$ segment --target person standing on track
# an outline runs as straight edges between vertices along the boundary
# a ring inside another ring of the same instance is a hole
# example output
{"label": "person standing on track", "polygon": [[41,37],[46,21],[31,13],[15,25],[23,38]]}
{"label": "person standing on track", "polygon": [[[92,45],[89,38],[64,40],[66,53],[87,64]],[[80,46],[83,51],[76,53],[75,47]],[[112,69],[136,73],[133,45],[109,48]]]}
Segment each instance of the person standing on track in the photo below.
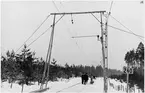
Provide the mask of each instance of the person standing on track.
{"label": "person standing on track", "polygon": [[82,80],[82,84],[84,84],[85,85],[88,81],[88,74],[86,73],[81,76]]}
{"label": "person standing on track", "polygon": [[88,75],[89,74],[85,73],[84,78],[84,83],[85,85],[88,81]]}
{"label": "person standing on track", "polygon": [[81,76],[82,84],[84,84],[84,72]]}

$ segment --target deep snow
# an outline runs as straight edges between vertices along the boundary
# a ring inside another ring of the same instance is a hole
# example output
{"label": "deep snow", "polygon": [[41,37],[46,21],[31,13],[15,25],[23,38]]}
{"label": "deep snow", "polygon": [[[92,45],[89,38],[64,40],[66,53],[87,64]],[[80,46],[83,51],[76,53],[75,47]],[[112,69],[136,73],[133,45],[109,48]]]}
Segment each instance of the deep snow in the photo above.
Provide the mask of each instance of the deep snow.
{"label": "deep snow", "polygon": [[[48,85],[49,89],[43,92],[44,93],[103,93],[103,78],[100,77],[95,79],[94,82],[94,84],[90,84],[88,80],[88,83],[86,85],[82,85],[81,82],[81,78],[79,77],[75,78],[71,78],[68,80],[64,79],[60,79],[57,81],[53,82],[49,82]],[[127,83],[122,83],[118,81],[113,79],[109,79],[108,88],[108,93],[127,93],[125,92],[126,84]],[[10,88],[10,84],[7,82],[3,82],[1,85],[1,93],[21,93],[21,86],[15,83],[14,83],[12,88]],[[35,92],[31,92],[37,90],[41,87],[37,85],[39,84],[38,83],[34,83],[36,84],[30,86],[24,85],[24,88],[23,93],[37,93]],[[135,91],[129,92],[132,93],[142,93],[141,90],[137,89],[136,85],[135,87]],[[117,89],[121,88],[120,89],[120,90]]]}

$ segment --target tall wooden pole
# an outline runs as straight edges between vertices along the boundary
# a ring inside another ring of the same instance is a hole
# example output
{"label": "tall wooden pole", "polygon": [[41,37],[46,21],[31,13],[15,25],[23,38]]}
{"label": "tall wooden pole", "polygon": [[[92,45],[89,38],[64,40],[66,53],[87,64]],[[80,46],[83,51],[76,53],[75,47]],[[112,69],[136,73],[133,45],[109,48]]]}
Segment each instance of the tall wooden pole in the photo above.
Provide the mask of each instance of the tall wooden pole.
{"label": "tall wooden pole", "polygon": [[47,84],[49,76],[49,68],[50,64],[51,54],[53,42],[54,31],[55,21],[55,16],[57,15],[54,15],[53,23],[52,28],[52,32],[51,33],[49,45],[47,53],[45,65],[43,75],[41,84],[40,89],[44,88],[43,87],[43,85],[46,77],[46,86],[44,87],[47,87]]}
{"label": "tall wooden pole", "polygon": [[100,13],[101,21],[101,39],[102,49],[103,63],[103,71],[104,85],[104,93],[107,93],[107,84],[106,71],[106,67],[105,56],[104,43],[104,31],[103,26],[102,13]]}
{"label": "tall wooden pole", "polygon": [[52,49],[53,43],[54,31],[55,23],[55,19],[56,15],[54,15],[53,23],[52,27],[52,31],[50,39],[49,47],[48,51],[49,53],[49,57],[47,54],[48,58],[48,66],[47,71],[46,82],[46,86],[44,87],[47,87],[47,85],[49,78],[49,70],[51,57]]}
{"label": "tall wooden pole", "polygon": [[106,84],[107,88],[108,91],[108,25],[109,13],[106,18],[105,29],[105,56],[106,68],[105,67],[106,71],[106,82],[107,86]]}

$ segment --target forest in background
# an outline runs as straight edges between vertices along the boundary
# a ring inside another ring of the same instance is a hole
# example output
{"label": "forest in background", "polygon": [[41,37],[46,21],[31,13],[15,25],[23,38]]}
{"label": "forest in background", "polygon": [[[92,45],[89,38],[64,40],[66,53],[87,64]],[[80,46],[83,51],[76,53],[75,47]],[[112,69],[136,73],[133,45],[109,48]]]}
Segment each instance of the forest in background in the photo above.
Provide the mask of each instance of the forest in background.
{"label": "forest in background", "polygon": [[[41,83],[42,78],[44,69],[45,61],[41,58],[39,58],[35,57],[35,52],[33,52],[29,49],[28,49],[26,45],[25,45],[23,49],[22,48],[21,53],[17,54],[12,50],[13,51],[7,51],[6,56],[1,56],[1,78],[2,82],[9,80],[9,83],[11,83],[11,88],[12,86],[12,85],[15,81],[19,81],[19,84],[24,84],[29,85],[31,81],[32,82],[40,82],[37,84]],[[68,79],[72,77],[79,77],[83,74],[81,73],[88,73],[88,75],[92,75],[98,77],[102,77],[103,75],[103,69],[101,65],[95,66],[90,66],[78,65],[72,64],[74,65],[68,65],[66,62],[65,66],[62,66],[58,64],[56,59],[52,59],[52,60],[50,63],[50,67],[49,80],[52,81],[57,81],[57,78],[64,78]],[[130,80],[129,78],[130,87],[135,84],[140,87],[143,91],[144,85],[144,47],[143,43],[140,43],[137,48],[136,50],[131,50],[125,54],[125,58],[124,59],[126,62],[127,63],[134,68],[134,73],[130,75]],[[113,78],[115,78],[119,80],[122,80],[126,82],[126,74],[118,70],[114,69],[108,69],[108,77]]]}
{"label": "forest in background", "polygon": [[[128,63],[129,65],[129,66],[133,68],[133,74],[129,74],[129,87],[134,87],[132,86],[137,85],[144,93],[144,45],[141,41],[136,49],[133,49],[129,51],[125,54],[125,58],[124,59],[127,65]],[[115,78],[121,81],[125,81],[126,83],[126,74],[124,71],[123,74],[119,75],[111,75],[110,78]],[[125,66],[124,67],[125,69]]]}

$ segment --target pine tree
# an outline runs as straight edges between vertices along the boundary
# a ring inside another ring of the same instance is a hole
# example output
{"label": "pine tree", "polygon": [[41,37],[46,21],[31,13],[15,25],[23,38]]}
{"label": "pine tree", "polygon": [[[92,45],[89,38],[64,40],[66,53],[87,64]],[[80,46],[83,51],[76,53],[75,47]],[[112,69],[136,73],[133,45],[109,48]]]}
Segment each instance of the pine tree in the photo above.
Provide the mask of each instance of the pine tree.
{"label": "pine tree", "polygon": [[6,55],[5,66],[6,73],[5,74],[9,81],[10,84],[11,82],[11,87],[12,89],[12,84],[16,79],[17,74],[18,76],[18,70],[17,70],[19,66],[18,65],[16,61],[15,54],[16,53],[12,50],[11,52],[7,51]]}
{"label": "pine tree", "polygon": [[24,47],[19,55],[18,53],[17,56],[17,61],[20,65],[20,74],[22,74],[23,78],[22,79],[23,83],[28,85],[28,82],[31,81],[31,80],[33,76],[32,77],[33,71],[33,67],[34,57],[33,59],[34,52],[31,52],[29,48],[28,50],[26,45],[24,45]]}

